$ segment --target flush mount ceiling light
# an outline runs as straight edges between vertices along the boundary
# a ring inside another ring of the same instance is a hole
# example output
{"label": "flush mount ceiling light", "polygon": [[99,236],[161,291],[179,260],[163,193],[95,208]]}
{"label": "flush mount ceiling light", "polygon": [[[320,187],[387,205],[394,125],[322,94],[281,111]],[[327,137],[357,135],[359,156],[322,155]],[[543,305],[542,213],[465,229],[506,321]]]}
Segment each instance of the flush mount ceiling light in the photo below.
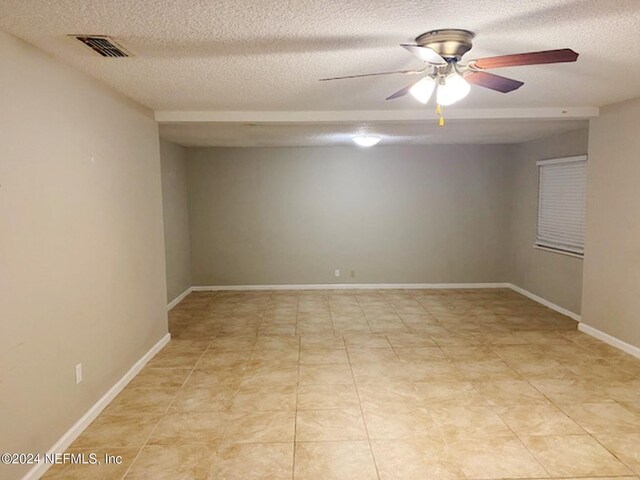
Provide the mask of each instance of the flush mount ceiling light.
{"label": "flush mount ceiling light", "polygon": [[356,135],[351,138],[358,145],[364,147],[371,147],[375,145],[381,141],[381,137],[374,135],[369,135],[366,134],[362,135]]}

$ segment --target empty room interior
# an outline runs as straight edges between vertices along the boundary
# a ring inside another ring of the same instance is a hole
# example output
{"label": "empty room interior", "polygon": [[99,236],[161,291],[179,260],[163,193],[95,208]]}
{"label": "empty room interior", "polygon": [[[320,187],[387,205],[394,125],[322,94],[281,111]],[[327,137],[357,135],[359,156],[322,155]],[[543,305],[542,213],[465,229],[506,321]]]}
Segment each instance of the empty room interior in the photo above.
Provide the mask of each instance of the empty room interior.
{"label": "empty room interior", "polygon": [[501,479],[640,480],[640,41],[640,3],[636,0],[337,1],[0,0],[0,480],[496,480]]}

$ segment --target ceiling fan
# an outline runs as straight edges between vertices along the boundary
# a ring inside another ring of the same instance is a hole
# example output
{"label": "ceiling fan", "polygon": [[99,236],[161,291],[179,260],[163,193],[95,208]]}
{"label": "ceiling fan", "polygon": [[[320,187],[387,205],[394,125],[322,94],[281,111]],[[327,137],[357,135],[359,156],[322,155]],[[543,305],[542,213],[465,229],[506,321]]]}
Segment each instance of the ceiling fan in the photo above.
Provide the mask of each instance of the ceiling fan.
{"label": "ceiling fan", "polygon": [[[471,84],[490,89],[502,93],[508,93],[522,87],[523,82],[487,72],[486,70],[505,67],[571,62],[576,61],[579,54],[570,49],[561,49],[490,57],[473,60],[466,63],[461,62],[462,56],[472,48],[473,33],[467,30],[455,29],[443,29],[426,32],[416,38],[416,44],[402,44],[401,46],[425,62],[422,68],[414,70],[404,70],[328,78],[320,79],[324,81],[357,78],[392,74],[421,75],[418,79],[386,98],[386,100],[396,99],[409,93],[419,101],[426,104],[437,88],[436,99],[438,107],[450,105],[462,99],[469,93]],[[441,126],[443,121],[441,116]]]}

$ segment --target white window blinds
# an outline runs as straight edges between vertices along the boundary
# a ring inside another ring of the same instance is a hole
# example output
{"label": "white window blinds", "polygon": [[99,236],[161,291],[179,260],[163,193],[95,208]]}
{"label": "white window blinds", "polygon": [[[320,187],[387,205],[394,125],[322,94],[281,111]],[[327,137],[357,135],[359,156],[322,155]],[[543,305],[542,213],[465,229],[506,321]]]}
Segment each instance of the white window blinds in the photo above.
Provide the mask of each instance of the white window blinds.
{"label": "white window blinds", "polygon": [[537,236],[536,245],[542,247],[580,255],[584,254],[584,243],[586,210],[587,156],[581,156],[550,160],[538,161],[539,177],[539,194]]}

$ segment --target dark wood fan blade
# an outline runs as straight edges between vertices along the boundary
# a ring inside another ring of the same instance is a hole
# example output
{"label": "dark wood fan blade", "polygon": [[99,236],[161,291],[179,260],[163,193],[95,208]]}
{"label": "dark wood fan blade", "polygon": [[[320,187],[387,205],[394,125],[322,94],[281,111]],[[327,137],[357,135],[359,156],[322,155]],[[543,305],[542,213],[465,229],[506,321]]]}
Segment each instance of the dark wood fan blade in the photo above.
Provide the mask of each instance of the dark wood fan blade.
{"label": "dark wood fan blade", "polygon": [[401,46],[411,53],[418,57],[424,61],[432,64],[439,65],[446,65],[447,61],[442,57],[434,50],[430,48],[425,46],[415,45],[401,44]]}
{"label": "dark wood fan blade", "polygon": [[374,76],[386,75],[397,74],[417,74],[422,72],[426,69],[421,69],[417,70],[405,70],[395,71],[383,72],[364,74],[336,77],[327,78],[319,79],[319,81],[326,81],[347,79],[367,77]]}
{"label": "dark wood fan blade", "polygon": [[394,93],[388,97],[387,96],[386,100],[390,100],[398,98],[403,96],[407,94],[413,85],[419,81],[418,79],[417,81],[413,82],[405,87]]}
{"label": "dark wood fan blade", "polygon": [[475,66],[479,68],[486,69],[501,68],[505,67],[555,63],[572,62],[576,61],[579,54],[570,49],[553,50],[517,54],[483,58],[474,61]]}
{"label": "dark wood fan blade", "polygon": [[469,83],[491,89],[503,93],[508,93],[521,87],[524,83],[523,82],[485,72],[473,72],[464,77]]}

